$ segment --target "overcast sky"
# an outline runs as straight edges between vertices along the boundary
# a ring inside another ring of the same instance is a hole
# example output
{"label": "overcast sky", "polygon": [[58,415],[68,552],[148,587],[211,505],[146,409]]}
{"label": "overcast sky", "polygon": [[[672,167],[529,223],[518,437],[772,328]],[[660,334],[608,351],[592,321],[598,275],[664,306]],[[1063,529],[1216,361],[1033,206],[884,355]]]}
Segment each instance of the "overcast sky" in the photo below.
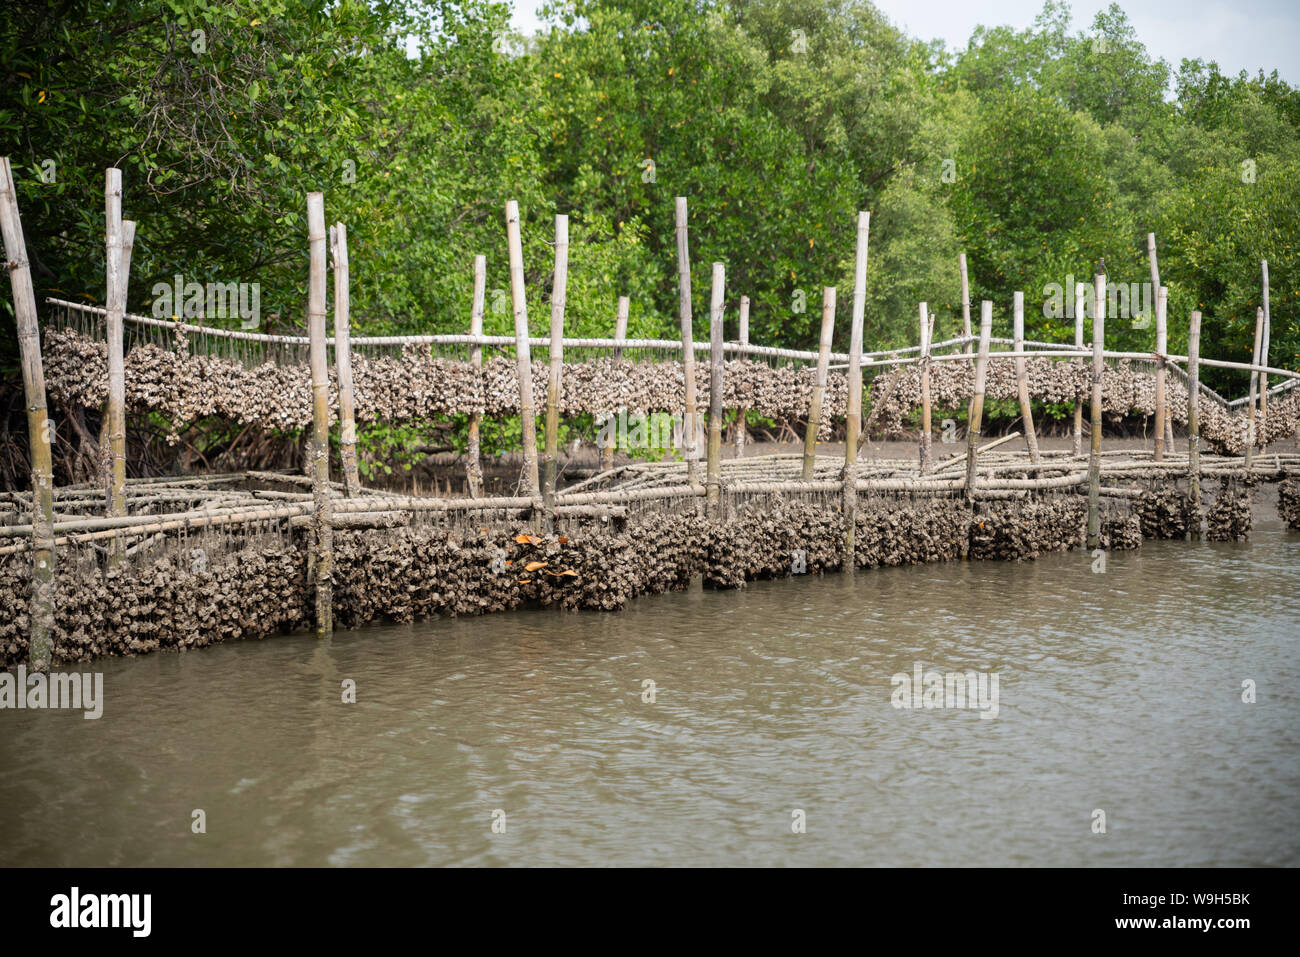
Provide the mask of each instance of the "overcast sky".
{"label": "overcast sky", "polygon": [[[1276,69],[1287,82],[1300,86],[1300,1],[1286,0],[1121,0],[1120,4],[1152,56],[1166,59],[1176,71],[1182,57],[1218,61],[1224,73]],[[1018,29],[1029,27],[1043,5],[1042,0],[874,0],[876,6],[908,34],[926,40],[942,38],[950,48],[964,49],[976,24],[1010,25]],[[514,24],[522,33],[531,34],[540,25],[536,13],[543,0],[512,0],[515,9]],[[1109,6],[1109,0],[1080,0],[1071,4],[1074,15],[1073,31],[1088,29],[1096,12]]]}

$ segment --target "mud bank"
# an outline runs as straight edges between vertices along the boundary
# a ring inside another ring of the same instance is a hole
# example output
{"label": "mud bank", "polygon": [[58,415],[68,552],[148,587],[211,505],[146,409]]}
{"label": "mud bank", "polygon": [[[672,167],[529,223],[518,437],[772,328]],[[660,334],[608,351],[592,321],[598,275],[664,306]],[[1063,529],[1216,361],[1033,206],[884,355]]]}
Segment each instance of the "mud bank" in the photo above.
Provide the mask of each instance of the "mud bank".
{"label": "mud bank", "polygon": [[[845,521],[834,504],[770,498],[732,505],[722,520],[706,520],[690,508],[642,513],[624,522],[573,521],[560,523],[555,534],[544,538],[520,527],[456,528],[431,524],[384,530],[336,531],[333,615],[346,628],[383,620],[405,622],[439,616],[477,615],[530,605],[615,611],[636,597],[686,588],[698,574],[709,588],[740,588],[748,581],[841,570]],[[64,552],[59,563],[55,643],[56,661],[75,664],[102,656],[197,648],[227,640],[262,638],[307,627],[313,614],[307,551],[301,540],[274,532],[251,536],[189,538],[152,559],[137,558],[105,573],[95,551]],[[961,497],[913,499],[862,497],[855,526],[857,569],[967,559],[1021,560],[1083,546],[1086,532],[1086,499],[1076,493],[976,503],[973,509]],[[1172,538],[1185,536],[1192,516],[1181,488],[1154,483],[1143,498],[1103,507],[1102,545],[1111,550],[1138,548],[1143,537]],[[29,566],[24,555],[0,558],[0,657],[6,667],[23,662],[27,655]],[[1250,488],[1231,480],[1206,493],[1207,539],[1243,540],[1251,530]],[[1293,479],[1281,487],[1279,507],[1292,528],[1300,527],[1300,483]]]}

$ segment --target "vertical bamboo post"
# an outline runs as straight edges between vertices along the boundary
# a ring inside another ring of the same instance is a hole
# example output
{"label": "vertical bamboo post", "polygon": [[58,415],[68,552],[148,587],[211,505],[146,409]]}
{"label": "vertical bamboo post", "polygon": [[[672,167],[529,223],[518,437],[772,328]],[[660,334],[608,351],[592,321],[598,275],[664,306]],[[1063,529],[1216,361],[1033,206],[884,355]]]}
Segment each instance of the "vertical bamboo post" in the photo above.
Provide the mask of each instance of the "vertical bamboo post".
{"label": "vertical bamboo post", "polygon": [[1189,494],[1192,512],[1189,528],[1189,537],[1200,538],[1201,499],[1199,444],[1199,346],[1202,315],[1199,311],[1192,311],[1190,319],[1188,346],[1187,381],[1188,395],[1187,422],[1188,434]]}
{"label": "vertical bamboo post", "polygon": [[697,400],[694,367],[691,291],[691,274],[689,256],[687,198],[676,197],[675,205],[676,227],[675,231],[679,273],[679,313],[682,343],[682,359],[685,384],[685,404],[683,420],[683,449],[687,464],[688,483],[698,485],[698,450],[696,446],[697,424]]}
{"label": "vertical bamboo post", "polygon": [[1021,410],[1025,439],[1031,462],[1036,464],[1041,461],[1032,414],[1027,375],[1027,365],[1024,355],[1024,295],[1021,290],[1013,293],[1013,350],[1016,354],[1015,363],[1018,397]]}
{"label": "vertical bamboo post", "polygon": [[857,490],[857,448],[861,428],[862,386],[861,366],[870,216],[870,211],[858,211],[854,282],[854,291],[849,354],[845,462],[843,478],[843,513],[845,521],[845,543],[843,568],[851,574],[855,569]]}
{"label": "vertical bamboo post", "polygon": [[[738,327],[738,341],[743,346],[749,345],[749,315],[750,301],[748,296],[741,296],[740,301]],[[744,454],[744,447],[747,440],[746,429],[747,407],[739,407],[737,411],[735,435],[736,457],[741,458]]]}
{"label": "vertical bamboo post", "polygon": [[[1086,284],[1079,282],[1075,282],[1075,348],[1081,351],[1084,347],[1084,333],[1083,326],[1086,298],[1085,294]],[[1079,457],[1082,453],[1082,426],[1084,393],[1082,389],[1076,392],[1074,402],[1072,454]]]}
{"label": "vertical bamboo post", "polygon": [[[1148,255],[1150,267],[1153,295],[1158,297],[1161,288],[1155,237],[1154,232],[1149,232],[1147,237]],[[1168,408],[1166,403],[1164,422],[1163,440],[1165,448],[1172,451],[1173,445],[1172,420],[1168,413]]]}
{"label": "vertical bamboo post", "polygon": [[[105,177],[106,244],[106,324],[108,379],[109,463],[106,515],[119,516],[126,514],[125,499],[125,439],[124,308],[122,264],[123,249],[122,202],[122,171],[116,168],[108,168]],[[111,550],[111,558],[120,558],[120,547],[115,543]]]}
{"label": "vertical bamboo post", "polygon": [[981,435],[983,409],[985,398],[989,357],[989,343],[992,327],[992,301],[981,301],[981,310],[978,353],[976,359],[974,388],[968,412],[967,447],[967,470],[965,486],[968,500],[973,501],[977,486],[978,449]]}
{"label": "vertical bamboo post", "polygon": [[723,409],[723,337],[725,278],[725,268],[722,262],[714,262],[712,269],[712,284],[710,322],[710,396],[707,447],[706,488],[706,504],[710,517],[717,519],[719,511],[721,480],[720,464]]}
{"label": "vertical bamboo post", "polygon": [[1090,459],[1088,477],[1088,512],[1087,545],[1091,550],[1100,546],[1100,464],[1102,433],[1102,381],[1104,366],[1104,337],[1106,281],[1104,274],[1099,273],[1095,278],[1093,332],[1093,352],[1091,386],[1091,416]]}
{"label": "vertical bamboo post", "polygon": [[615,337],[616,343],[613,358],[620,361],[623,357],[623,348],[622,343],[626,341],[629,316],[630,301],[628,296],[620,296],[617,303]]}
{"label": "vertical bamboo post", "polygon": [[921,474],[927,474],[932,470],[931,451],[931,428],[932,424],[930,362],[930,322],[927,302],[921,302],[919,308],[920,338],[919,368],[920,378],[921,416],[919,443],[919,467]]}
{"label": "vertical bamboo post", "polygon": [[1157,287],[1156,318],[1156,352],[1158,357],[1155,373],[1155,435],[1154,460],[1158,462],[1163,461],[1166,443],[1166,428],[1168,421],[1166,382],[1167,326],[1167,287]]}
{"label": "vertical bamboo post", "polygon": [[52,462],[53,424],[48,416],[36,303],[16,196],[16,188],[9,158],[0,156],[0,234],[4,242],[7,271],[10,279],[22,368],[32,479],[32,592],[29,607],[30,624],[27,666],[34,672],[44,672],[50,667],[53,655],[55,587],[55,542],[53,532],[53,477]]}
{"label": "vertical bamboo post", "polygon": [[563,323],[567,285],[568,245],[568,216],[561,214],[555,217],[555,265],[552,291],[549,351],[549,373],[545,422],[545,439],[543,461],[543,496],[548,512],[553,509],[557,477],[559,399],[562,377],[563,347]]}
{"label": "vertical bamboo post", "polygon": [[507,201],[506,214],[512,299],[516,340],[517,371],[520,394],[520,413],[524,460],[524,476],[529,494],[535,498],[540,497],[540,486],[536,442],[536,419],[532,375],[519,213],[517,201]]}
{"label": "vertical bamboo post", "polygon": [[314,509],[312,525],[315,538],[315,633],[318,638],[332,634],[332,575],[333,571],[332,510],[329,468],[329,383],[325,321],[326,299],[326,230],[322,192],[310,192],[307,198],[307,221],[309,237],[310,263],[308,295],[308,315],[313,422],[310,450]]}
{"label": "vertical bamboo post", "polygon": [[[470,415],[467,437],[467,484],[470,497],[481,498],[483,494],[483,476],[480,458],[480,411],[476,408]],[[486,274],[486,256],[477,254],[474,259],[474,272],[470,335],[482,336],[485,302]],[[482,343],[474,342],[470,350],[470,363],[473,369],[481,371],[483,352]]]}
{"label": "vertical bamboo post", "polygon": [[[1259,365],[1268,367],[1271,318],[1268,264],[1267,260],[1261,260],[1263,325],[1263,331]],[[1267,445],[1267,400],[1268,380],[1267,373],[1260,371],[1260,433],[1259,442],[1262,452]]]}
{"label": "vertical bamboo post", "polygon": [[[1259,376],[1257,368],[1252,368],[1250,379],[1247,429],[1246,433],[1245,466],[1251,468],[1253,461],[1254,448],[1256,444],[1256,416]],[[1261,366],[1261,350],[1264,322],[1264,312],[1262,307],[1257,308],[1252,367]]]}
{"label": "vertical bamboo post", "polygon": [[[623,359],[623,348],[621,344],[626,340],[629,314],[629,297],[621,296],[618,300],[613,358],[617,361]],[[618,440],[616,425],[618,410],[613,408],[610,412],[611,418],[607,424],[608,435],[601,449],[601,470],[607,471],[613,468],[614,456]]]}
{"label": "vertical bamboo post", "polygon": [[[111,495],[113,460],[111,440],[110,400],[106,399],[101,410],[101,420],[99,436],[99,477],[106,494],[106,513],[111,507]],[[122,220],[122,241],[121,266],[123,314],[127,298],[127,290],[129,283],[129,273],[136,225],[134,221]],[[106,308],[109,307],[106,295]]]}
{"label": "vertical bamboo post", "polygon": [[818,357],[814,382],[808,412],[801,474],[804,481],[812,480],[815,472],[816,446],[821,425],[833,330],[836,300],[836,291],[834,287],[824,287]]}
{"label": "vertical bamboo post", "polygon": [[356,449],[354,382],[350,351],[350,316],[349,260],[346,225],[340,222],[329,230],[334,274],[334,340],[339,398],[340,452],[346,495],[350,498],[360,495],[360,487]]}
{"label": "vertical bamboo post", "polygon": [[964,350],[967,355],[971,354],[974,346],[970,340],[972,335],[967,264],[966,253],[959,253],[959,265],[961,284],[963,335],[966,340]]}

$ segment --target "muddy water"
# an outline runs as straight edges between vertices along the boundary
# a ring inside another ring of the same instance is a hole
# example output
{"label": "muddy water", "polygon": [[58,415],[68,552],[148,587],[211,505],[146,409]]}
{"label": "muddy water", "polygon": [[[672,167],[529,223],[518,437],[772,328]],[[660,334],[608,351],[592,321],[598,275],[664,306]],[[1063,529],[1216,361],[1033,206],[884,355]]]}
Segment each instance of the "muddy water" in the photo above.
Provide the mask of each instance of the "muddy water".
{"label": "muddy water", "polygon": [[[805,864],[880,865],[1297,865],[1300,858],[1300,538],[1271,522],[1247,545],[1146,542],[1139,553],[1113,553],[1101,574],[1085,554],[1051,555],[1031,564],[961,563],[757,584],[737,593],[684,593],[640,600],[617,615],[536,611],[343,632],[324,642],[301,635],[102,663],[106,701],[100,721],[65,712],[0,711],[0,864],[328,865]],[[998,674],[998,715],[987,720],[973,710],[892,708],[891,675],[929,670]],[[192,834],[193,810],[205,811],[206,834]],[[356,704],[341,703],[342,683],[356,682]],[[1247,678],[1258,686],[1256,704],[1240,700]],[[1106,834],[1092,834],[1096,809],[1106,813]],[[803,811],[807,833],[792,833],[794,810]],[[505,833],[491,833],[497,810],[504,812]]]}

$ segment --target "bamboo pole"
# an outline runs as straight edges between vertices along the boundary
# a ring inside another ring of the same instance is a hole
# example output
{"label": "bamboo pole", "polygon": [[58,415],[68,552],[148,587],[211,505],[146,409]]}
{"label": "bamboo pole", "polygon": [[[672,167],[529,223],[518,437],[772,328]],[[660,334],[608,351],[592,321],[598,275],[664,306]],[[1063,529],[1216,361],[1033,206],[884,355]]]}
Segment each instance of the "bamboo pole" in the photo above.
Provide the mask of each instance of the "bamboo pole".
{"label": "bamboo pole", "polygon": [[[111,398],[106,398],[101,410],[101,422],[99,436],[99,473],[102,491],[106,504],[106,514],[111,505],[111,495],[113,468],[110,407]],[[125,315],[130,269],[136,226],[134,221],[124,220],[120,223],[122,227],[121,260],[121,298],[123,315]],[[109,309],[105,307],[106,327]]]}
{"label": "bamboo pole", "polygon": [[931,440],[932,413],[931,404],[930,357],[930,322],[927,303],[921,302],[919,308],[920,340],[921,348],[919,365],[921,409],[921,424],[919,440],[919,468],[922,475],[932,471]]}
{"label": "bamboo pole", "polygon": [[[741,296],[740,301],[738,327],[738,341],[741,346],[749,346],[749,318],[750,300],[748,296]],[[746,420],[748,411],[747,407],[739,407],[737,411],[735,434],[736,458],[742,458],[744,454],[744,448],[747,440],[746,429]]]}
{"label": "bamboo pole", "polygon": [[974,388],[968,411],[966,474],[965,486],[968,498],[974,499],[977,488],[978,451],[982,425],[982,416],[986,390],[989,347],[992,323],[992,302],[986,300],[981,302],[981,311],[978,355],[976,359]]}
{"label": "bamboo pole", "polygon": [[[476,408],[470,415],[467,438],[467,459],[466,466],[468,491],[471,498],[480,498],[483,494],[483,475],[480,458],[480,412]],[[477,254],[474,259],[474,274],[471,313],[471,335],[477,336],[482,334],[485,303],[486,271],[486,256]],[[481,344],[474,344],[470,350],[470,364],[476,371],[482,368],[483,349]]]}
{"label": "bamboo pole", "polygon": [[1192,509],[1192,520],[1189,524],[1189,536],[1200,539],[1201,503],[1201,484],[1199,438],[1199,350],[1202,313],[1194,310],[1190,318],[1188,346],[1188,401],[1187,414],[1189,497]]}
{"label": "bamboo pole", "polygon": [[723,336],[725,281],[725,268],[722,262],[714,262],[712,269],[712,284],[710,322],[710,390],[707,453],[706,484],[706,508],[711,518],[718,518],[721,487],[721,438],[723,411]]}
{"label": "bamboo pole", "polygon": [[675,203],[676,228],[675,232],[679,274],[679,315],[681,331],[685,393],[685,404],[683,422],[683,448],[688,470],[688,480],[693,484],[698,483],[698,450],[696,446],[697,422],[697,407],[696,384],[694,374],[694,350],[692,324],[691,281],[688,235],[688,207],[686,197],[677,197]]}
{"label": "bamboo pole", "polygon": [[[124,278],[122,273],[123,243],[122,208],[122,171],[116,168],[108,168],[105,175],[106,246],[106,329],[108,374],[109,468],[106,515],[125,515],[125,383],[124,360]],[[110,564],[116,564],[121,550],[115,547],[110,552]]]}
{"label": "bamboo pole", "polygon": [[[629,313],[629,297],[621,296],[618,300],[616,319],[614,357],[615,361],[623,359],[623,348],[621,344],[626,338]],[[601,471],[608,471],[613,468],[615,451],[617,446],[617,430],[614,426],[618,412],[617,408],[610,411],[609,433],[601,449]]]}
{"label": "bamboo pole", "polygon": [[524,460],[524,477],[529,493],[535,497],[540,496],[540,487],[536,443],[536,420],[532,376],[519,213],[517,201],[507,201],[506,215],[517,365],[520,394],[520,413]]}
{"label": "bamboo pole", "polygon": [[344,484],[348,498],[355,497],[360,493],[360,486],[356,448],[356,436],[354,382],[350,350],[350,315],[349,257],[346,225],[340,222],[330,229],[330,246],[332,254],[334,275],[334,343],[339,397],[340,451]]}
{"label": "bamboo pole", "polygon": [[[1154,232],[1148,232],[1148,253],[1151,275],[1152,288],[1157,297],[1161,288],[1155,237]],[[1163,437],[1166,450],[1172,451],[1173,445],[1172,420],[1168,413],[1167,402],[1166,404],[1164,419],[1164,426]],[[1163,354],[1163,349],[1159,351]]]}
{"label": "bamboo pole", "polygon": [[[1258,364],[1264,367],[1268,365],[1271,320],[1270,313],[1270,297],[1268,263],[1266,259],[1261,261],[1263,328],[1260,356]],[[1267,398],[1268,394],[1267,373],[1261,370],[1259,391],[1260,421],[1260,446],[1262,454],[1267,445]]]}
{"label": "bamboo pole", "polygon": [[22,369],[32,476],[32,513],[31,546],[33,554],[32,589],[29,611],[28,667],[35,672],[47,671],[53,659],[55,588],[55,563],[52,449],[54,426],[48,415],[36,304],[10,160],[0,156],[0,234],[3,238],[12,293]]}
{"label": "bamboo pole", "polygon": [[567,283],[568,251],[568,215],[560,214],[555,216],[555,263],[551,302],[549,361],[549,374],[545,420],[543,464],[543,498],[548,509],[553,507],[557,473],[559,408],[559,396],[562,379],[563,347],[563,324]]}
{"label": "bamboo pole", "polygon": [[843,476],[843,512],[845,523],[844,569],[851,573],[855,570],[858,441],[861,427],[862,407],[862,379],[861,370],[863,330],[865,307],[870,211],[858,211],[853,304],[849,355],[845,461]]}
{"label": "bamboo pole", "polygon": [[1026,444],[1032,463],[1038,464],[1041,460],[1032,415],[1027,375],[1027,365],[1024,357],[1024,295],[1021,290],[1013,293],[1013,350],[1017,356],[1015,363],[1018,397],[1021,411]]}
{"label": "bamboo pole", "polygon": [[1097,549],[1100,541],[1100,466],[1102,431],[1102,391],[1105,308],[1105,274],[1098,273],[1095,278],[1093,332],[1093,354],[1091,384],[1091,422],[1088,506],[1087,544],[1089,549]]}
{"label": "bamboo pole", "polygon": [[310,256],[308,299],[308,316],[313,417],[311,444],[311,474],[313,481],[313,528],[315,540],[314,570],[315,574],[315,633],[318,638],[332,634],[332,578],[333,572],[332,509],[329,473],[329,384],[325,321],[326,299],[326,230],[322,192],[311,192],[307,198],[307,215]]}
{"label": "bamboo pole", "polygon": [[824,396],[827,383],[830,347],[832,341],[836,303],[836,288],[824,286],[818,359],[807,419],[802,467],[802,478],[809,481],[813,478],[816,460],[816,446],[823,412]]}
{"label": "bamboo pole", "polygon": [[1246,434],[1246,445],[1244,457],[1246,468],[1251,467],[1257,438],[1256,431],[1257,400],[1259,380],[1258,368],[1261,364],[1261,350],[1264,322],[1264,312],[1262,306],[1257,308],[1252,365],[1249,389],[1248,418]]}
{"label": "bamboo pole", "polygon": [[961,285],[963,336],[966,340],[964,351],[965,355],[971,355],[973,350],[973,344],[970,340],[972,333],[967,262],[966,255],[963,251],[959,256],[959,266]]}
{"label": "bamboo pole", "polygon": [[[1166,432],[1169,418],[1167,403],[1166,387],[1167,319],[1167,295],[1168,291],[1166,287],[1157,287],[1156,318],[1156,352],[1158,357],[1155,375],[1155,430],[1154,461],[1159,462],[1164,460]],[[1149,241],[1153,243],[1153,234],[1149,234]]]}
{"label": "bamboo pole", "polygon": [[[1079,282],[1075,282],[1075,346],[1079,351],[1084,348],[1083,337],[1084,333],[1083,326],[1086,298],[1085,294],[1086,284]],[[1080,390],[1075,394],[1073,414],[1072,454],[1078,456],[1082,454],[1082,427],[1084,392]]]}

